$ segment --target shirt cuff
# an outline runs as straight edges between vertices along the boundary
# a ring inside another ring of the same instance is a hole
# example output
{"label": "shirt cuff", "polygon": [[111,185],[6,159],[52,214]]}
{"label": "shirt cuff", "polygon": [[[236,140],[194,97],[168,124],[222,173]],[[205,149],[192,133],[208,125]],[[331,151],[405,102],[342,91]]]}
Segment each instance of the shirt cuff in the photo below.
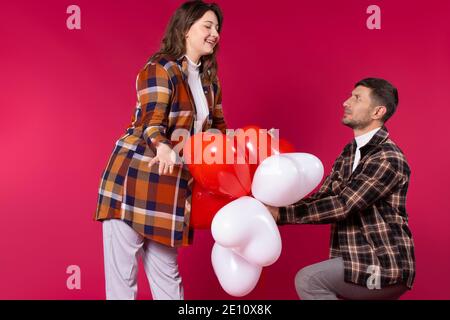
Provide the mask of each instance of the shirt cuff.
{"label": "shirt cuff", "polygon": [[307,212],[307,207],[305,203],[300,202],[295,204],[284,207],[280,207],[279,210],[279,218],[277,222],[279,224],[295,224],[299,223],[300,218]]}
{"label": "shirt cuff", "polygon": [[168,145],[170,147],[172,147],[172,145],[171,141],[164,136],[162,135],[156,135],[155,137],[147,139],[151,142],[149,143],[153,144],[156,147],[161,143]]}

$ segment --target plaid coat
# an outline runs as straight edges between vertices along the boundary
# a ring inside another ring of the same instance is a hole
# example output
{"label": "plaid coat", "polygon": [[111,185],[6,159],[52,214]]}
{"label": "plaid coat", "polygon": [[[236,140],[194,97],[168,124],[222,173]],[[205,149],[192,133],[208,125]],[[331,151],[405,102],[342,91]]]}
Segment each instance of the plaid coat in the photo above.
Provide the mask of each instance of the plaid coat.
{"label": "plaid coat", "polygon": [[292,205],[280,209],[280,223],[324,224],[331,223],[330,258],[342,257],[345,268],[345,281],[365,286],[371,275],[378,271],[381,288],[400,282],[411,288],[415,277],[415,265],[414,246],[411,232],[408,225],[408,217],[405,206],[410,174],[410,169],[402,152],[388,137],[387,129],[383,126],[367,144],[360,149],[361,159],[353,174],[352,167],[356,150],[355,140],[348,144],[334,163],[332,171],[317,193]]}
{"label": "plaid coat", "polygon": [[[172,135],[176,129],[186,129],[189,136],[194,133],[194,122],[196,117],[195,104],[187,82],[187,61],[185,57],[176,60],[164,57],[152,63],[147,63],[139,73],[136,80],[137,102],[132,121],[125,134],[117,141],[101,179],[96,212],[93,220],[121,219],[144,237],[172,247],[176,247],[191,244],[194,232],[190,227],[191,192],[193,179],[186,166],[175,166],[172,174],[158,175],[158,164],[148,168],[149,159],[156,155],[155,143],[164,143],[176,147],[178,139]],[[209,115],[202,129],[204,131],[210,128],[215,128],[225,132],[226,128],[221,105],[221,91],[218,81],[209,84],[202,80],[203,87],[209,107]]]}

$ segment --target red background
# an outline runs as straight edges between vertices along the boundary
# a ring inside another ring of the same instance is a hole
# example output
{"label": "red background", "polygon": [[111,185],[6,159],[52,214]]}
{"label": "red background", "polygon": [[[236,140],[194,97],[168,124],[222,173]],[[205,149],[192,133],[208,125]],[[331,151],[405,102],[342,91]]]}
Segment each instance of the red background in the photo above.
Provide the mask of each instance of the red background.
{"label": "red background", "polygon": [[[0,104],[1,110],[0,205],[0,299],[104,299],[104,281],[101,224],[92,221],[100,177],[115,142],[129,124],[135,105],[135,79],[138,71],[158,46],[168,20],[181,1],[75,1],[81,9],[81,30],[67,30],[66,24],[68,1],[46,1],[3,2],[0,17]],[[355,82],[367,76],[384,77],[399,88],[400,104],[397,112],[387,125],[393,139],[404,151],[412,169],[412,174],[407,206],[416,246],[417,276],[413,290],[405,295],[403,299],[450,299],[450,224],[448,192],[450,154],[447,142],[450,92],[450,44],[449,1],[332,1],[287,1],[278,2],[250,1],[218,1],[225,15],[219,59],[225,113],[230,129],[255,124],[268,128],[274,127],[300,151],[314,154],[321,159],[327,172],[345,144],[353,138],[351,130],[341,125],[342,103],[349,95]],[[261,281],[247,299],[297,299],[293,279],[299,268],[328,258],[329,226],[302,226],[281,226],[283,249],[281,257],[275,264],[264,269]],[[221,288],[212,270],[210,255],[213,242],[209,231],[196,232],[194,245],[180,250],[180,269],[184,279],[186,299],[231,299]],[[66,267],[73,264],[81,267],[81,290],[69,290],[66,286]],[[381,30],[368,30],[366,8],[373,3],[381,7]],[[151,298],[142,268],[139,277],[139,299]]]}

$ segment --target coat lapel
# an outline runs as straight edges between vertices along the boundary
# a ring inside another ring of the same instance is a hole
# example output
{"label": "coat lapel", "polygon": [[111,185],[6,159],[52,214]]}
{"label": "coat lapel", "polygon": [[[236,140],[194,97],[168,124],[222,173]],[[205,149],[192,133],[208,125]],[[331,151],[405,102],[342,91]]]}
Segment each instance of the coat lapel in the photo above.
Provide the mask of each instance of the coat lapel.
{"label": "coat lapel", "polygon": [[353,138],[353,141],[346,146],[345,149],[345,154],[343,168],[344,172],[343,173],[343,179],[345,180],[349,180],[351,175],[352,175],[352,169],[356,151],[356,142]]}
{"label": "coat lapel", "polygon": [[214,102],[214,91],[212,85],[213,84],[207,84],[203,77],[202,78],[202,85],[204,94],[205,94],[209,112],[208,116],[206,120],[203,125],[202,131],[206,131],[207,130],[211,127],[212,123],[213,108]]}
{"label": "coat lapel", "polygon": [[196,108],[192,93],[188,84],[188,64],[187,60],[185,56],[183,56],[177,60],[177,63],[181,71],[182,75],[183,84],[188,94],[189,100],[192,107],[192,109],[194,113],[194,121],[195,121],[197,110],[196,112]]}
{"label": "coat lapel", "polygon": [[[211,127],[212,122],[212,118],[214,103],[214,92],[212,84],[207,83],[203,76],[201,78],[203,91],[205,95],[208,107],[209,113],[208,117],[203,125],[202,131],[205,131]],[[177,60],[177,64],[178,64],[182,74],[183,80],[183,84],[185,88],[188,93],[189,98],[194,114],[193,118],[195,122],[197,117],[197,112],[195,102],[191,91],[188,82],[188,62],[186,57],[183,56]]]}

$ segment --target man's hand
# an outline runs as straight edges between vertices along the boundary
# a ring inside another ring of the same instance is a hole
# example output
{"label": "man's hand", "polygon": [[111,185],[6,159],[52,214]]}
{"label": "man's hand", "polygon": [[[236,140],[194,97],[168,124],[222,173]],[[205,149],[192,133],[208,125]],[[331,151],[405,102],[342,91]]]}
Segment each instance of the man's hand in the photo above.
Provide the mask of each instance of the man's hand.
{"label": "man's hand", "polygon": [[272,206],[266,205],[267,209],[269,210],[275,221],[276,223],[279,219],[279,209],[278,207],[274,207]]}

